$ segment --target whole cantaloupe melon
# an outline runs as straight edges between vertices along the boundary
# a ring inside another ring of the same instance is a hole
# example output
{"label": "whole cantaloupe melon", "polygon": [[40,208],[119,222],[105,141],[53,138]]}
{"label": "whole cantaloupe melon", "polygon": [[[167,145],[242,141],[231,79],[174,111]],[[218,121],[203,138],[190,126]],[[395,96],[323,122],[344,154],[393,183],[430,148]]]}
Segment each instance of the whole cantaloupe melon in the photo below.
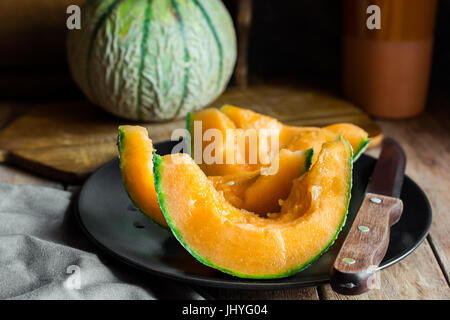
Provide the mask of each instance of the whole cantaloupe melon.
{"label": "whole cantaloupe melon", "polygon": [[231,76],[236,58],[236,38],[232,21],[226,9],[220,0],[92,0],[87,2],[81,11],[82,29],[70,31],[68,39],[68,60],[73,77],[88,99],[115,115],[133,120],[160,121],[181,117],[190,111],[198,109],[210,103],[223,92]]}

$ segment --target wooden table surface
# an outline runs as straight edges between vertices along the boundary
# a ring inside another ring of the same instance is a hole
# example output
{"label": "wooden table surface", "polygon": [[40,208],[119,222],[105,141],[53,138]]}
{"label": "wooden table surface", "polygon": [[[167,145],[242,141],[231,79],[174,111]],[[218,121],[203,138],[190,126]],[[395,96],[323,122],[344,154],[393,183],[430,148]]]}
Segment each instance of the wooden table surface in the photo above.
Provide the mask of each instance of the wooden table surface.
{"label": "wooden table surface", "polygon": [[[404,148],[408,158],[406,173],[421,186],[431,201],[433,212],[433,221],[430,233],[421,246],[404,260],[380,272],[381,288],[359,296],[344,296],[334,293],[328,285],[315,287],[268,291],[251,291],[199,288],[215,298],[224,299],[309,299],[313,300],[346,299],[450,299],[450,192],[450,98],[440,96],[431,99],[425,112],[421,115],[412,119],[392,121],[384,120],[377,120],[385,135],[393,137],[399,141]],[[0,165],[0,181],[19,184],[29,184],[47,186],[72,191],[77,190],[79,186],[64,185],[57,182],[48,180],[7,165]],[[0,104],[0,129],[8,124],[14,116],[21,112],[12,103]],[[377,147],[368,153],[377,157],[379,151]]]}

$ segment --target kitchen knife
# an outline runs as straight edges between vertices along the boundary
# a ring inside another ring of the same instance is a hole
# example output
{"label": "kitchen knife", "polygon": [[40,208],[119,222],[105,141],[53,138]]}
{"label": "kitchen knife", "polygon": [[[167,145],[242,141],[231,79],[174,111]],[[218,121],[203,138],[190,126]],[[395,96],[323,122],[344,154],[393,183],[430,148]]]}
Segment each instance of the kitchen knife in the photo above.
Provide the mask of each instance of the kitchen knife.
{"label": "kitchen knife", "polygon": [[390,234],[390,227],[400,219],[403,208],[403,203],[399,198],[403,182],[406,161],[406,157],[400,145],[391,138],[384,138],[381,153],[373,171],[364,199],[347,236],[332,266],[330,283],[335,292],[348,295],[361,294],[377,285],[376,271],[385,255],[388,247]]}

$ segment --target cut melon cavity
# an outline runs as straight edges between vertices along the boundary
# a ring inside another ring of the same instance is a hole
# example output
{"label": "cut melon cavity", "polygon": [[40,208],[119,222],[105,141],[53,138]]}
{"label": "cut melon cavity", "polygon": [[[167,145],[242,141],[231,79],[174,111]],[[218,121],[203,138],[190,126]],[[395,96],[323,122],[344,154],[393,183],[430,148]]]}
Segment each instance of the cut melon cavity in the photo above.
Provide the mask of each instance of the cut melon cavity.
{"label": "cut melon cavity", "polygon": [[352,148],[345,139],[340,138],[334,141],[324,143],[316,162],[308,172],[293,180],[289,196],[281,205],[280,211],[263,217],[249,211],[238,209],[225,199],[224,195],[215,189],[213,184],[188,154],[175,154],[163,156],[154,155],[154,174],[156,191],[162,211],[171,230],[180,243],[195,257],[204,264],[235,276],[247,278],[276,278],[288,276],[305,268],[322,254],[335,240],[345,221],[350,197],[352,173]]}
{"label": "cut melon cavity", "polygon": [[[268,167],[251,171],[243,171],[232,175],[222,176],[212,176],[208,177],[213,183],[214,187],[222,193],[228,201],[239,208],[250,210],[262,215],[275,210],[279,209],[279,201],[287,198],[293,179],[304,173],[310,168],[313,150],[291,152],[283,149],[277,157],[277,161]],[[138,209],[152,220],[162,227],[168,228],[165,218],[160,208],[154,184],[153,165],[153,155],[154,149],[146,128],[138,126],[120,126],[118,142],[119,149],[120,167],[125,188],[131,200]],[[258,201],[262,197],[262,201]]]}
{"label": "cut melon cavity", "polygon": [[[322,128],[314,127],[303,127],[291,126],[283,124],[276,119],[269,116],[260,114],[251,110],[229,105],[225,105],[219,109],[206,109],[189,114],[187,122],[187,127],[192,137],[196,137],[192,125],[193,121],[202,121],[204,131],[209,128],[217,128],[222,132],[224,139],[223,145],[225,145],[226,135],[226,129],[235,130],[246,130],[251,129],[256,130],[258,137],[258,144],[261,138],[260,130],[270,130],[278,140],[279,150],[284,149],[288,149],[292,151],[305,150],[312,148],[314,149],[314,156],[313,163],[316,161],[322,147],[323,143],[335,140],[341,135],[348,140],[352,147],[354,152],[354,162],[360,156],[369,145],[368,133],[356,125],[345,123],[341,123],[328,126]],[[262,166],[258,158],[258,163],[250,165],[246,162],[243,164],[234,163],[230,164],[208,164],[204,163],[200,164],[201,169],[208,175],[226,175],[233,174],[244,171],[252,171],[257,169]],[[230,149],[224,148],[222,150],[225,158]],[[275,154],[270,148],[267,152],[267,156]],[[209,142],[203,142],[201,149],[202,151]],[[249,151],[247,145],[245,151]],[[194,140],[193,138],[192,145],[194,147]],[[258,148],[258,155],[260,151]]]}
{"label": "cut melon cavity", "polygon": [[237,208],[247,210],[262,215],[272,212],[277,212],[280,208],[280,202],[284,201],[288,196],[291,189],[293,180],[308,171],[311,165],[313,156],[313,149],[309,149],[305,151],[291,151],[283,148],[275,158],[271,165],[251,172],[245,172],[238,174],[223,176],[212,176],[208,177],[213,183],[215,189],[223,193],[224,198]]}

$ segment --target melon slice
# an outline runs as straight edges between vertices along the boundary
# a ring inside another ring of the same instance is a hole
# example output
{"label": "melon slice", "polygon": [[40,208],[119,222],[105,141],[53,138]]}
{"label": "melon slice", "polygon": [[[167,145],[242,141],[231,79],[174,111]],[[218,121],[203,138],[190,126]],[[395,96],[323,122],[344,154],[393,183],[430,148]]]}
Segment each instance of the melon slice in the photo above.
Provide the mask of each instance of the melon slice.
{"label": "melon slice", "polygon": [[[278,140],[278,136],[282,126],[276,119],[258,114],[250,110],[242,109],[227,105],[220,110],[211,108],[189,113],[186,119],[186,127],[190,134],[190,154],[196,161],[204,172],[209,176],[233,175],[245,171],[251,173],[265,165],[269,165],[274,154],[278,153],[279,148],[275,150],[272,147],[272,139]],[[220,163],[216,161],[209,163],[205,160],[205,150],[214,143],[215,152],[221,152]],[[222,139],[218,140],[205,136],[205,132],[211,129],[215,129],[222,134]],[[245,115],[238,112],[236,114],[242,117],[239,119],[230,119],[227,114],[221,111],[225,110],[231,114],[233,110],[245,110]],[[201,130],[194,126],[196,122],[201,124]],[[232,154],[231,161],[226,157]],[[253,142],[256,148],[251,150]],[[244,120],[248,118],[248,123]],[[266,131],[261,133],[261,129]],[[262,139],[266,139],[264,144]],[[273,135],[273,138],[267,135]]]}
{"label": "melon slice", "polygon": [[147,130],[143,127],[137,126],[124,125],[119,127],[118,143],[121,172],[125,188],[131,200],[138,209],[156,223],[163,227],[168,228],[166,221],[160,208],[154,184],[153,165],[153,147],[151,139],[149,139]]}
{"label": "melon slice", "polygon": [[[277,209],[279,199],[285,200],[292,185],[292,180],[307,171],[311,164],[312,150],[293,152],[286,150],[282,150],[278,158],[278,164],[279,170],[273,175],[262,175],[260,170],[244,171],[232,175],[222,176],[213,176],[207,177],[212,181],[215,188],[223,193],[226,199],[239,208],[243,208],[263,214]],[[130,198],[137,208],[160,226],[168,228],[166,221],[160,208],[154,186],[153,167],[153,154],[154,150],[151,139],[149,139],[147,129],[139,126],[120,126],[118,142],[121,171],[125,188]],[[264,171],[271,171],[271,168],[265,168]],[[262,197],[264,201],[257,201]]]}
{"label": "melon slice", "polygon": [[[260,114],[250,110],[229,105],[225,105],[220,110],[239,128],[253,128],[257,129],[268,128],[275,129],[280,132],[280,148],[292,143],[293,139],[297,138],[302,135],[303,144],[302,149],[295,150],[305,150],[309,148],[314,147],[326,141],[334,141],[338,136],[330,134],[332,132],[342,135],[352,145],[355,160],[362,154],[369,144],[368,133],[361,128],[353,124],[347,123],[340,123],[327,126],[323,128],[311,127],[301,127],[284,125],[274,118]],[[314,148],[316,156],[321,149]],[[324,129],[329,130],[324,132],[319,132]],[[317,139],[314,138],[315,133]],[[307,145],[308,141],[311,144]]]}
{"label": "melon slice", "polygon": [[[188,118],[188,128],[193,136],[194,134],[190,125],[193,119],[206,122],[204,128],[217,128],[226,135],[223,129],[225,127],[235,130],[241,129],[246,130],[251,129],[256,130],[257,138],[259,144],[261,141],[260,133],[261,129],[272,130],[272,132],[278,140],[278,144],[279,150],[284,149],[288,149],[292,151],[314,149],[314,156],[313,163],[316,161],[321,149],[322,144],[337,139],[340,134],[351,143],[354,153],[354,161],[362,154],[369,144],[368,134],[362,129],[355,125],[351,124],[343,123],[331,125],[323,128],[313,127],[301,127],[284,125],[273,117],[260,114],[251,110],[241,108],[229,105],[225,105],[220,110],[214,109],[206,109],[191,113]],[[257,169],[262,165],[259,157],[256,165],[249,165],[249,148],[246,144],[245,151],[245,165],[236,162],[225,165],[208,164],[204,163],[200,165],[203,171],[208,175],[222,175],[235,174],[241,171],[251,171]],[[274,153],[270,148],[271,144],[269,141],[265,144],[270,147],[262,153],[266,159],[270,159]],[[224,157],[231,149],[223,149]],[[202,151],[205,147],[205,143],[202,143]],[[235,150],[235,154],[240,154]],[[257,149],[259,154],[261,150]]]}
{"label": "melon slice", "polygon": [[283,204],[279,213],[274,213],[265,218],[245,210],[240,210],[228,202],[221,193],[217,191],[201,169],[195,163],[192,158],[185,154],[174,154],[161,157],[155,154],[154,161],[155,184],[160,205],[170,228],[177,239],[191,254],[204,264],[235,276],[247,278],[277,278],[289,276],[305,268],[322,254],[335,240],[346,218],[350,196],[352,173],[352,149],[346,140],[340,139],[324,144],[318,159],[309,172],[299,178],[295,179],[289,196]]}

